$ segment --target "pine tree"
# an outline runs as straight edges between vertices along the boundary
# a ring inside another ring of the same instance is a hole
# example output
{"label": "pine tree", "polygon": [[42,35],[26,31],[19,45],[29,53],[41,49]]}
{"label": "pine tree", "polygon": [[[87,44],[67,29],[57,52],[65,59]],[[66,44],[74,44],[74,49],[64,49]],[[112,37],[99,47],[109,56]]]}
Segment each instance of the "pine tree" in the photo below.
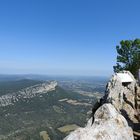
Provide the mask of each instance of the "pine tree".
{"label": "pine tree", "polygon": [[127,70],[131,72],[135,77],[136,78],[137,78],[138,72],[138,71],[140,68],[140,39],[137,39],[133,40],[124,40],[126,41],[122,40],[120,43],[120,46],[116,46],[117,54],[118,52],[117,58],[117,62],[116,66],[112,67],[114,68],[114,72],[118,72],[123,70]]}

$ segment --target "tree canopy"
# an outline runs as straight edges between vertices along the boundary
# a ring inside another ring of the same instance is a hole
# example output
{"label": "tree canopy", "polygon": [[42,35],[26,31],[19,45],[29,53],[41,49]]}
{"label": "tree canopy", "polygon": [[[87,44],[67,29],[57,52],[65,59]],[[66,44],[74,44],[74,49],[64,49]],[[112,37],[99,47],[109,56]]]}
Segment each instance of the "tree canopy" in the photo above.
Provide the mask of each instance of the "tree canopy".
{"label": "tree canopy", "polygon": [[129,70],[135,77],[136,79],[138,74],[137,75],[139,68],[140,70],[140,39],[136,39],[134,40],[123,40],[121,41],[119,46],[116,46],[117,54],[118,54],[117,57],[117,61],[116,66],[112,67],[114,68],[114,72],[118,72],[124,70]]}

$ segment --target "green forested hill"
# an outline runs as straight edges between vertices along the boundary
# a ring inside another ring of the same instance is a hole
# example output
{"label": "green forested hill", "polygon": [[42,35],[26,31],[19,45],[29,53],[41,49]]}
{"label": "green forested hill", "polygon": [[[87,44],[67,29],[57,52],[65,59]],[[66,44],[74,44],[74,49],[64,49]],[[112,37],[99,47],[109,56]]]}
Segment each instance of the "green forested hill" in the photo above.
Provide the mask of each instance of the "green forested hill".
{"label": "green forested hill", "polygon": [[42,81],[32,80],[26,79],[22,79],[24,80],[10,81],[0,81],[0,95],[3,95],[9,93],[16,92],[24,88],[35,85],[41,83],[42,83]]}
{"label": "green forested hill", "polygon": [[[31,99],[22,99],[17,102],[13,105],[8,106],[0,108],[0,137],[4,136],[6,137],[2,139],[8,140],[41,140],[39,133],[43,131],[47,131],[51,140],[62,140],[66,135],[66,133],[61,133],[63,132],[58,131],[58,128],[68,124],[75,124],[79,126],[84,126],[86,122],[87,114],[88,111],[92,108],[91,106],[87,106],[83,104],[83,106],[82,103],[87,103],[92,102],[93,104],[97,100],[94,98],[89,99],[89,98],[73,92],[67,91],[58,86],[55,90],[48,93],[37,96]],[[69,103],[65,101],[60,101],[63,99],[72,100],[76,100],[76,101],[81,103],[81,104],[81,105],[74,105]]]}
{"label": "green forested hill", "polygon": [[[87,122],[87,118],[90,118],[92,108],[97,101],[97,96],[98,92],[102,91],[104,87],[102,82],[95,84],[95,82],[86,81],[82,81],[78,80],[78,81],[65,80],[58,82],[58,86],[52,91],[45,93],[40,93],[33,96],[29,96],[29,98],[17,98],[17,101],[12,105],[0,107],[0,140],[43,140],[43,138],[39,135],[46,134],[49,136],[51,140],[61,140],[70,132],[65,132],[67,128],[68,129],[74,129],[70,127],[84,126]],[[24,79],[23,80],[5,81],[0,81],[0,97],[3,95],[7,95],[7,93],[13,93],[10,95],[18,94],[18,92],[25,88],[36,85],[37,84],[44,83],[44,81],[41,81]],[[64,132],[62,132],[57,128],[61,128]],[[88,96],[92,94],[94,96]],[[34,88],[30,91],[35,90]]]}

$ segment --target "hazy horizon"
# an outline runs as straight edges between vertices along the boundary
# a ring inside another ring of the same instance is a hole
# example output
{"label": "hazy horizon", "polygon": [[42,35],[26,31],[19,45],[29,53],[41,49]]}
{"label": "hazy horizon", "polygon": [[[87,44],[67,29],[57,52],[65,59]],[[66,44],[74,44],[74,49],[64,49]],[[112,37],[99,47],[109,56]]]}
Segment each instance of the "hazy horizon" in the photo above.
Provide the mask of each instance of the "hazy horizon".
{"label": "hazy horizon", "polygon": [[30,73],[0,73],[0,76],[39,76],[54,77],[92,77],[90,78],[94,77],[92,78],[97,77],[99,77],[108,78],[112,75],[114,74],[108,75],[83,75],[85,74],[82,75],[78,74],[80,75],[76,74],[44,74]]}
{"label": "hazy horizon", "polygon": [[104,76],[102,77],[106,76],[104,77],[108,76],[107,77],[112,75],[114,73],[112,72],[108,72],[98,70],[100,71],[93,71],[95,70],[91,71],[83,71],[85,72],[81,71],[82,70],[72,72],[68,71],[65,72],[64,70],[60,71],[56,70],[52,72],[45,72],[47,73],[43,72],[33,72],[35,70],[32,70],[32,72],[28,72],[29,71],[25,72],[20,72],[13,69],[13,71],[12,73],[10,69],[10,72],[7,68],[7,72],[0,72],[0,75],[41,75],[56,76]]}

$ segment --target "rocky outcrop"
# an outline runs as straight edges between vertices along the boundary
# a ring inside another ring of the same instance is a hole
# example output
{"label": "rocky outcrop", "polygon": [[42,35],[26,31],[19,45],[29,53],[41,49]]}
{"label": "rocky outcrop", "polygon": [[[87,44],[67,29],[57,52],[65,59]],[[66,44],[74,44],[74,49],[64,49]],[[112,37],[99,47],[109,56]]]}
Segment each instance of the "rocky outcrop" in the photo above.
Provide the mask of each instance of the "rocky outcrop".
{"label": "rocky outcrop", "polygon": [[67,137],[63,140],[133,140],[133,133],[131,128],[129,127],[127,122],[125,118],[120,114],[117,111],[114,107],[113,105],[109,104],[105,104],[99,108],[96,112],[94,116],[94,122],[92,125],[92,119],[90,119],[86,127],[84,128],[80,128],[73,132]]}
{"label": "rocky outcrop", "polygon": [[32,98],[36,96],[40,96],[40,95],[48,92],[51,91],[55,90],[56,86],[57,86],[57,82],[55,81],[50,81],[52,82],[47,82],[40,84],[35,85],[30,87],[28,87],[19,91],[15,93],[9,93],[5,95],[1,96],[0,97],[0,107],[11,105],[12,105],[16,102],[17,102],[21,99],[28,99]]}
{"label": "rocky outcrop", "polygon": [[[120,73],[122,74],[126,74],[133,80],[130,82],[122,82],[120,76],[119,78],[118,74],[114,74],[111,79],[108,83],[106,89],[104,97],[101,100],[99,104],[98,102],[95,108],[93,108],[93,117],[85,128],[81,128],[70,134],[65,140],[134,140],[132,139],[139,140],[140,138],[140,88],[137,83],[137,82],[131,73],[127,71],[124,71]],[[134,133],[134,138],[133,136]]]}
{"label": "rocky outcrop", "polygon": [[133,80],[134,81],[125,85],[124,86],[120,79],[117,75],[118,74],[114,74],[111,79],[108,83],[106,88],[105,95],[103,99],[103,103],[111,103],[117,110],[119,112],[124,115],[124,116],[129,118],[132,122],[133,119],[135,122],[135,97],[137,86],[136,80],[134,79],[133,75],[129,72],[124,72],[122,73],[127,73]]}
{"label": "rocky outcrop", "polygon": [[131,73],[127,71],[123,71],[122,73],[126,73],[134,80],[130,83],[123,84],[120,79],[117,75],[118,74],[114,74],[111,79],[108,83],[106,89],[105,95],[102,101],[104,102],[102,103],[111,103],[117,110],[117,111],[125,117],[129,125],[134,131],[135,140],[136,139],[140,139],[140,117],[139,119],[140,113],[140,88],[135,79]]}

